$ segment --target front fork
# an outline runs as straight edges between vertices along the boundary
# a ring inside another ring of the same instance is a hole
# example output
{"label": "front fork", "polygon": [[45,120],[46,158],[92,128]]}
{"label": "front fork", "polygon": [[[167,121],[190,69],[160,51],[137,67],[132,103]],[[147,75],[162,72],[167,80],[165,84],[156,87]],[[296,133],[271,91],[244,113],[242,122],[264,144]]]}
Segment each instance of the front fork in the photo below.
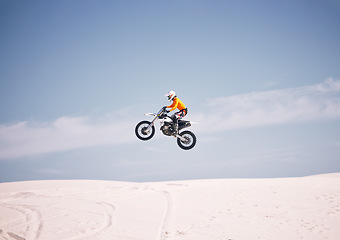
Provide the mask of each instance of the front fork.
{"label": "front fork", "polygon": [[156,116],[149,125],[145,131],[147,132],[152,128],[150,127],[154,126],[156,119],[157,121],[158,116]]}

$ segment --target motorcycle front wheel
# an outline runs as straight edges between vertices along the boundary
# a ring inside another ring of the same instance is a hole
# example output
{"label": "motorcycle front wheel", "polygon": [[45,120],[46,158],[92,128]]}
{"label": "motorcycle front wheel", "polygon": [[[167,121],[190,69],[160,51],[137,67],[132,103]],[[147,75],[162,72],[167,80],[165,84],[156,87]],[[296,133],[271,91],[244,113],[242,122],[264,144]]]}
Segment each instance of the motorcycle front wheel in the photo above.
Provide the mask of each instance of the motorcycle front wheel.
{"label": "motorcycle front wheel", "polygon": [[180,135],[180,136],[186,140],[182,140],[179,138],[177,138],[177,142],[180,148],[185,149],[183,150],[188,150],[193,148],[196,144],[196,136],[190,131],[184,131],[178,134]]}
{"label": "motorcycle front wheel", "polygon": [[152,124],[151,129],[150,127],[148,131],[148,128],[151,123],[152,122],[146,121],[142,121],[138,123],[135,128],[135,133],[137,137],[141,140],[145,141],[150,139],[154,136],[155,132],[155,128]]}

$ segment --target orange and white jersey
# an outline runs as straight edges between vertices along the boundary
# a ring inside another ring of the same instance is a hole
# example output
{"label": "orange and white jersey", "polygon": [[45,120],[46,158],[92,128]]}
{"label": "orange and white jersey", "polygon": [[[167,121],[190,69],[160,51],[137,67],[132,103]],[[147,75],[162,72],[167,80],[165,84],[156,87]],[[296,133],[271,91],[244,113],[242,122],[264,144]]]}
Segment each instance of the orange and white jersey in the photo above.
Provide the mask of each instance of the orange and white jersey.
{"label": "orange and white jersey", "polygon": [[176,108],[181,111],[181,110],[186,109],[185,105],[184,104],[179,98],[175,97],[173,100],[173,101],[172,105],[168,106],[167,107],[167,108],[171,108],[170,111],[172,111],[176,109]]}

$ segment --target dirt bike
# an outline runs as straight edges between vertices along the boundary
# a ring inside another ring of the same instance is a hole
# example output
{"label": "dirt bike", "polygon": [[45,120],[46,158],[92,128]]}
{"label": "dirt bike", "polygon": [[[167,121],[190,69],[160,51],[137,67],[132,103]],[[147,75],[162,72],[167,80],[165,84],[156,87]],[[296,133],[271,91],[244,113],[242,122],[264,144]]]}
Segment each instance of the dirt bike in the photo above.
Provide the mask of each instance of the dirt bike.
{"label": "dirt bike", "polygon": [[189,121],[182,120],[178,120],[178,129],[177,134],[175,130],[173,121],[171,117],[167,115],[166,107],[164,107],[159,110],[157,114],[153,113],[148,113],[144,115],[153,116],[155,118],[151,121],[142,121],[137,124],[135,128],[135,134],[139,139],[144,141],[149,140],[154,136],[155,132],[155,127],[154,125],[157,119],[160,121],[160,129],[164,135],[168,136],[172,136],[177,138],[177,142],[180,148],[187,150],[191,149],[195,146],[196,142],[196,138],[195,134],[190,131],[183,131],[179,133],[179,131],[183,129],[191,126],[193,122]]}

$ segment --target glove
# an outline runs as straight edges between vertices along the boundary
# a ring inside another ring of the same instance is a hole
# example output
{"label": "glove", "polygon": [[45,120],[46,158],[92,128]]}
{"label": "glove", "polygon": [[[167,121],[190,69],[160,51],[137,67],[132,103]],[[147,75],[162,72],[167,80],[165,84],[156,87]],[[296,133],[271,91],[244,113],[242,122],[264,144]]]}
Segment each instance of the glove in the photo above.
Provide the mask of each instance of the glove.
{"label": "glove", "polygon": [[170,111],[166,109],[168,107],[166,106],[163,107],[164,112],[169,113]]}

